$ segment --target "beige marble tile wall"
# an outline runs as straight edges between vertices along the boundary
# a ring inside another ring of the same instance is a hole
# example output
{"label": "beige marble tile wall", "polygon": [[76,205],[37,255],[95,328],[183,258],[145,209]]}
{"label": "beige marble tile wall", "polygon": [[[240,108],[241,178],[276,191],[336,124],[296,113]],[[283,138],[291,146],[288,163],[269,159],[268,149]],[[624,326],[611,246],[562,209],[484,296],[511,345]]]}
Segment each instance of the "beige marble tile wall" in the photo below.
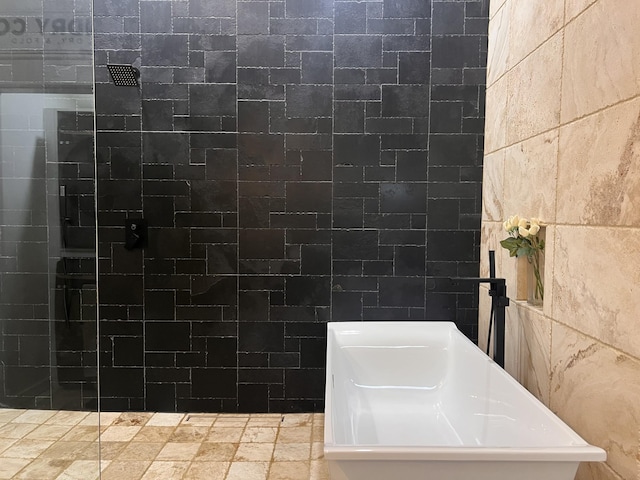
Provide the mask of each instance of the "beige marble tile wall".
{"label": "beige marble tile wall", "polygon": [[[507,313],[507,370],[591,443],[607,449],[608,463],[582,465],[576,478],[580,480],[640,480],[640,33],[640,0],[491,0],[488,68],[482,240],[482,273],[488,273],[486,250],[496,249],[498,274],[507,278],[510,298],[523,298],[518,273],[522,266],[498,245],[505,236],[501,221],[514,214],[546,220],[545,298],[543,308],[534,307],[521,300],[512,301]],[[490,301],[480,295],[481,341],[485,338]]]}

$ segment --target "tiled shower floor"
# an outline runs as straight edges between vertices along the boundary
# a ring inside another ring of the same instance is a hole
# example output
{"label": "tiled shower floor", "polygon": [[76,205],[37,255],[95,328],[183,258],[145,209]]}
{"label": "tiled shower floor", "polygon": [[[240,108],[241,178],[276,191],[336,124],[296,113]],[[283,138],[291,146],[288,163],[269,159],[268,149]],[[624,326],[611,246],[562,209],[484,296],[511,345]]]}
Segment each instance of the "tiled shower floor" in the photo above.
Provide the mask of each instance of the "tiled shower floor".
{"label": "tiled shower floor", "polygon": [[[178,414],[156,413],[109,413],[100,414],[102,480],[328,480],[326,465],[322,457],[323,414]],[[59,480],[92,480],[98,478],[98,413],[84,412],[0,409],[0,479]]]}

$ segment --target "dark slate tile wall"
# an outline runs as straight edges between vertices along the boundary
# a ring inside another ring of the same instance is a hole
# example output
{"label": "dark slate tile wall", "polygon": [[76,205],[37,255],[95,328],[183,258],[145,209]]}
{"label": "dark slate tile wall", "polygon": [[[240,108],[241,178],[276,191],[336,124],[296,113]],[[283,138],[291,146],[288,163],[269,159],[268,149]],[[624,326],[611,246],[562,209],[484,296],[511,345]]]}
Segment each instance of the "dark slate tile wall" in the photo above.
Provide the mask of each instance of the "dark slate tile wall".
{"label": "dark slate tile wall", "polygon": [[[323,409],[325,333],[327,320],[454,319],[468,336],[476,336],[476,293],[425,278],[430,275],[463,275],[478,274],[484,74],[487,8],[482,1],[336,1],[332,0],[202,1],[103,0],[96,5],[96,87],[98,134],[102,408],[109,409],[236,411],[315,411]],[[132,63],[141,69],[141,89],[116,87],[109,82],[106,63]],[[148,221],[148,245],[144,250],[124,250],[125,220],[141,217]]]}

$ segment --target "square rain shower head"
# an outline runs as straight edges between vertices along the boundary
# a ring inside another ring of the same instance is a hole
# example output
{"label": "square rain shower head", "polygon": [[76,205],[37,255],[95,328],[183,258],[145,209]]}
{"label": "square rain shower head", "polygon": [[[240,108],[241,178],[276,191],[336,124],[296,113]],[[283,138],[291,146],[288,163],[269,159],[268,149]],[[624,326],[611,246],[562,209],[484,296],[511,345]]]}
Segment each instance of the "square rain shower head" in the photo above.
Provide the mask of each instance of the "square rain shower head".
{"label": "square rain shower head", "polygon": [[139,86],[138,79],[140,75],[140,71],[131,65],[121,64],[108,64],[107,66],[115,86]]}

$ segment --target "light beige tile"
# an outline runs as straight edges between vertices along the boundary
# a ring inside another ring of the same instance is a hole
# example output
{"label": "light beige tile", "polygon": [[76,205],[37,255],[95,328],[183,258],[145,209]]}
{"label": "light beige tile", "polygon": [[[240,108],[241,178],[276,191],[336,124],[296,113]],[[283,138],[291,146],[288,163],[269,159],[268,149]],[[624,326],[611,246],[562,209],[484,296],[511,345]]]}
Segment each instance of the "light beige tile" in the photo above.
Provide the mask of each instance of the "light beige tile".
{"label": "light beige tile", "polygon": [[[507,113],[507,144],[512,144],[534,136],[558,126],[560,121],[560,99],[561,95],[560,86],[562,59],[562,32],[553,37],[507,73],[509,99]],[[544,64],[544,68],[539,67]],[[490,123],[487,128],[491,127]]]}
{"label": "light beige tile", "polygon": [[324,441],[324,427],[322,423],[318,424],[314,424],[312,432],[312,441]]}
{"label": "light beige tile", "polygon": [[277,440],[278,443],[296,443],[309,442],[311,438],[311,434],[312,428],[310,424],[306,426],[295,427],[285,428],[281,428],[278,433]]}
{"label": "light beige tile", "polygon": [[2,453],[2,458],[30,458],[32,459],[37,457],[54,443],[52,440],[36,440],[22,439],[17,441],[9,448]]}
{"label": "light beige tile", "polygon": [[188,414],[183,418],[182,423],[186,426],[204,426],[211,427],[218,417],[218,414]]}
{"label": "light beige tile", "polygon": [[230,464],[227,462],[192,462],[184,477],[184,480],[201,480],[209,478],[214,479],[224,479]]}
{"label": "light beige tile", "polygon": [[145,425],[153,415],[152,413],[126,412],[120,415],[113,421],[111,425],[118,426],[125,426],[129,427],[136,426],[140,427]]}
{"label": "light beige tile", "polygon": [[520,333],[520,369],[518,380],[534,395],[543,403],[548,406],[550,399],[551,355],[551,332],[552,322],[538,310],[525,305],[517,305],[516,308],[519,315]]}
{"label": "light beige tile", "polygon": [[629,252],[640,252],[640,238],[636,229],[565,226],[557,226],[556,231],[553,282],[553,318],[562,322],[636,357],[640,357],[640,331],[637,327],[637,321],[640,316],[640,304],[637,300],[640,283],[640,256]]}
{"label": "light beige tile", "polygon": [[509,36],[509,31],[510,3],[507,7],[500,9],[495,16],[492,17],[489,24],[488,46],[487,69],[487,86],[490,86],[505,73],[508,68]]}
{"label": "light beige tile", "polygon": [[607,225],[640,226],[640,210],[637,206],[640,195],[640,98],[622,103],[563,127],[560,131],[560,145],[561,161],[558,174],[558,221],[562,223],[574,223],[593,225]]}
{"label": "light beige tile", "polygon": [[601,447],[607,451],[607,464],[622,478],[637,478],[638,433],[640,425],[640,362],[560,324],[553,324],[552,355],[551,408],[570,426],[588,442]]}
{"label": "light beige tile", "polygon": [[225,480],[266,480],[269,467],[269,462],[233,462],[230,467]]}
{"label": "light beige tile", "polygon": [[13,458],[2,458],[2,461],[0,461],[0,479],[13,479],[18,472],[28,464],[31,462],[31,459]]}
{"label": "light beige tile", "polygon": [[178,426],[174,431],[170,437],[168,441],[175,442],[200,442],[204,440],[209,435],[210,428],[206,426]]}
{"label": "light beige tile", "polygon": [[[503,271],[503,261],[508,261],[508,251],[502,248],[499,242],[508,236],[504,229],[502,220],[496,221],[486,221],[482,223],[481,230],[480,276],[485,277],[489,277],[489,251],[492,250],[495,252],[496,272],[497,276],[504,278],[505,274]],[[506,260],[503,257],[502,253],[506,253]],[[509,285],[509,293],[513,291]]]}
{"label": "light beige tile", "polygon": [[100,413],[99,415],[98,412],[89,412],[87,416],[77,425],[82,426],[98,426],[100,417]]}
{"label": "light beige tile", "polygon": [[300,480],[309,478],[310,472],[310,462],[301,462],[295,461],[293,462],[272,462],[269,473],[268,480]]}
{"label": "light beige tile", "polygon": [[43,424],[50,418],[54,416],[58,412],[51,410],[37,410],[33,409],[24,411],[21,415],[12,420],[12,423],[20,423]]}
{"label": "light beige tile", "polygon": [[211,443],[207,442],[200,445],[200,446],[193,460],[193,461],[198,462],[202,461],[207,462],[231,462],[239,445],[232,443]]}
{"label": "light beige tile", "polygon": [[565,23],[569,22],[591,5],[597,0],[565,0]]}
{"label": "light beige tile", "polygon": [[[119,442],[107,441],[101,440],[99,447],[99,452],[102,459],[108,460],[112,460],[116,458],[120,453],[127,446],[127,442]],[[98,445],[96,441],[92,446],[92,448],[85,451],[84,454],[87,455],[92,455],[98,452]],[[92,456],[88,458],[93,458]]]}
{"label": "light beige tile", "polygon": [[63,442],[59,441],[54,443],[41,454],[41,458],[67,459],[72,460],[78,459],[78,456],[84,451],[91,448],[93,444],[92,442]]}
{"label": "light beige tile", "polygon": [[310,463],[310,475],[309,480],[330,480],[328,469],[327,462],[323,460],[312,460]]}
{"label": "light beige tile", "polygon": [[0,424],[7,423],[11,422],[14,419],[18,417],[23,414],[26,410],[18,409],[0,409]]}
{"label": "light beige tile", "polygon": [[279,428],[282,421],[282,415],[271,415],[267,416],[263,415],[261,416],[251,416],[247,424],[247,428],[266,427]]}
{"label": "light beige tile", "polygon": [[489,291],[488,287],[482,286],[479,289],[478,319],[478,347],[485,352],[487,351],[487,342],[488,330],[491,307],[491,301],[487,291]]}
{"label": "light beige tile", "polygon": [[244,431],[241,438],[241,442],[252,443],[252,442],[261,443],[274,443],[278,432],[278,427],[247,427]]}
{"label": "light beige tile", "polygon": [[172,442],[165,444],[161,451],[157,454],[156,460],[164,460],[171,461],[169,460],[182,461],[191,461],[198,451],[200,447],[200,443],[175,443]]}
{"label": "light beige tile", "polygon": [[311,445],[311,459],[313,460],[317,460],[323,458],[324,454],[324,445],[323,441],[314,441]]}
{"label": "light beige tile", "polygon": [[606,463],[600,462],[581,462],[578,468],[576,475],[575,480],[625,480],[611,469]]}
{"label": "light beige tile", "polygon": [[190,465],[190,462],[184,461],[159,461],[157,462],[153,462],[143,476],[141,480],[178,480],[183,479],[184,474],[186,473]]}
{"label": "light beige tile", "polygon": [[136,434],[140,431],[142,427],[138,426],[118,426],[112,425],[107,428],[101,435],[101,440],[108,442],[112,441],[116,441],[120,442],[129,441],[134,438]]}
{"label": "light beige tile", "polygon": [[507,0],[490,0],[489,5],[489,14],[490,18],[493,18],[505,4]]}
{"label": "light beige tile", "polygon": [[509,67],[514,66],[546,41],[562,27],[564,22],[564,0],[547,0],[541,1],[519,0],[511,0],[509,27],[508,61]]}
{"label": "light beige tile", "polygon": [[140,480],[151,463],[148,461],[132,461],[128,460],[126,461],[112,461],[107,468],[103,470],[101,480]]}
{"label": "light beige tile", "polygon": [[172,435],[175,430],[175,427],[170,427],[148,426],[148,425],[141,428],[135,436],[132,441],[135,442],[168,442]]}
{"label": "light beige tile", "polygon": [[514,303],[513,308],[506,309],[505,334],[504,361],[505,361],[504,368],[510,375],[519,380],[520,362],[520,353],[521,323],[520,318],[517,314],[517,303]]}
{"label": "light beige tile", "polygon": [[507,148],[505,153],[503,186],[504,190],[504,218],[517,214],[526,218],[536,217],[547,223],[553,223],[555,219],[556,197],[556,186],[558,155],[558,129],[536,136]]}
{"label": "light beige tile", "polygon": [[63,425],[74,426],[76,425],[86,418],[89,414],[89,412],[75,411],[59,411],[45,422],[45,424]]}
{"label": "light beige tile", "polygon": [[562,101],[562,122],[565,123],[640,93],[640,39],[637,34],[637,27],[640,23],[640,10],[636,2],[621,2],[617,0],[600,0],[568,25],[565,30],[564,69]]}
{"label": "light beige tile", "polygon": [[274,444],[270,443],[240,443],[234,457],[234,461],[270,461],[274,450]]}
{"label": "light beige tile", "polygon": [[67,433],[62,437],[62,441],[93,441],[97,440],[99,431],[97,426],[83,425],[76,425]]}
{"label": "light beige tile", "polygon": [[306,461],[310,459],[311,453],[311,447],[310,443],[277,443],[273,455],[273,461]]}
{"label": "light beige tile", "polygon": [[9,439],[17,439],[22,438],[38,427],[38,424],[26,423],[8,423],[0,428],[0,438]]}
{"label": "light beige tile", "polygon": [[100,469],[100,464],[98,461],[84,460],[78,460],[74,462],[55,479],[58,480],[98,480]]}
{"label": "light beige tile", "polygon": [[[112,424],[121,414],[120,412],[101,412],[99,415],[99,422],[101,426],[108,426]],[[95,417],[93,417],[93,413],[91,416],[92,422]]]}
{"label": "light beige tile", "polygon": [[214,427],[222,427],[226,428],[233,427],[245,427],[250,419],[249,415],[219,415],[214,422]]}
{"label": "light beige tile", "polygon": [[71,465],[72,461],[68,460],[48,458],[37,458],[30,463],[12,478],[17,479],[30,480],[51,479],[55,479],[60,473]]}
{"label": "light beige tile", "polygon": [[33,439],[46,440],[58,440],[65,436],[71,429],[72,427],[68,425],[53,425],[45,424],[39,426],[34,430],[25,436],[25,438]]}
{"label": "light beige tile", "polygon": [[281,423],[281,427],[302,427],[307,426],[312,423],[313,419],[313,414],[287,414],[284,415]]}
{"label": "light beige tile", "polygon": [[485,156],[483,164],[483,182],[482,217],[483,221],[491,221],[504,222],[505,216],[503,211],[504,193],[505,149],[503,149]]}
{"label": "light beige tile", "polygon": [[178,426],[182,422],[185,417],[185,415],[181,413],[154,413],[152,417],[148,420],[145,426],[149,427],[150,426],[163,427]]}
{"label": "light beige tile", "polygon": [[484,148],[485,154],[489,154],[507,146],[507,121],[510,101],[509,96],[509,79],[515,75],[511,71],[487,88],[486,95],[485,132]]}
{"label": "light beige tile", "polygon": [[[87,448],[78,454],[76,460],[98,460],[100,457],[100,451],[98,441],[93,441],[95,442],[91,442]],[[107,456],[104,460],[114,458],[111,456]],[[114,442],[109,442],[110,445]],[[120,444],[124,446],[124,443]]]}
{"label": "light beige tile", "polygon": [[162,443],[130,442],[132,443],[127,444],[125,448],[120,451],[116,458],[118,461],[129,460],[154,460],[165,445]]}
{"label": "light beige tile", "polygon": [[219,428],[214,426],[210,431],[206,439],[207,442],[217,442],[228,443],[239,442],[241,437],[243,433],[243,428]]}
{"label": "light beige tile", "polygon": [[0,454],[11,446],[16,442],[19,440],[17,439],[8,439],[0,438]]}
{"label": "light beige tile", "polygon": [[283,415],[279,414],[252,414],[249,419],[246,427],[279,427],[282,421]]}

